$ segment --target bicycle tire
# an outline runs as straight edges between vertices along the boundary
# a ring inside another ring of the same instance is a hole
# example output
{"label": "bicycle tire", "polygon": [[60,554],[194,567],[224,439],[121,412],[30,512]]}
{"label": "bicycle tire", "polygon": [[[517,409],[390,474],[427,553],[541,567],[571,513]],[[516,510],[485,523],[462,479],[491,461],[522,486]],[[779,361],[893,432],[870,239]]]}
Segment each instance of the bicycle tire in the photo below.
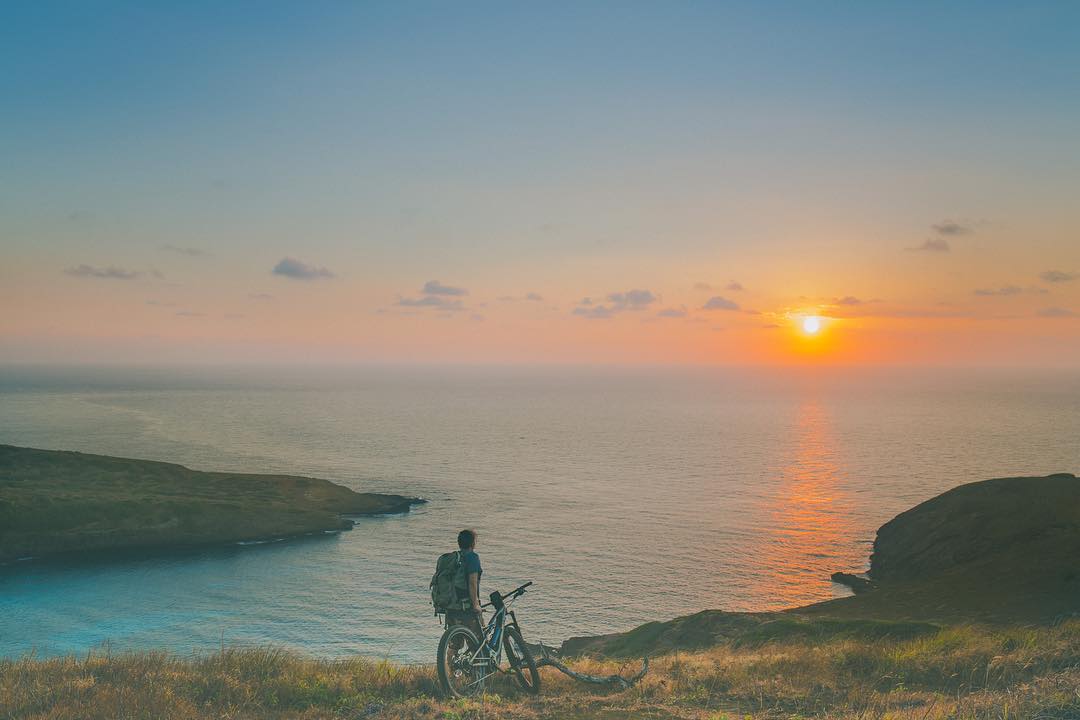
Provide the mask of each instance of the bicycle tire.
{"label": "bicycle tire", "polygon": [[524,641],[520,631],[516,626],[508,626],[505,631],[503,642],[507,658],[514,672],[517,683],[522,690],[533,695],[539,695],[541,684],[539,672],[534,659],[530,650]]}
{"label": "bicycle tire", "polygon": [[[450,698],[471,697],[483,691],[484,681],[470,680],[476,673],[475,666],[463,667],[454,663],[461,659],[449,656],[452,640],[460,636],[469,656],[480,647],[481,641],[472,630],[467,627],[458,625],[447,628],[439,642],[437,658],[437,667],[440,684],[445,695]],[[464,685],[458,686],[461,681]]]}

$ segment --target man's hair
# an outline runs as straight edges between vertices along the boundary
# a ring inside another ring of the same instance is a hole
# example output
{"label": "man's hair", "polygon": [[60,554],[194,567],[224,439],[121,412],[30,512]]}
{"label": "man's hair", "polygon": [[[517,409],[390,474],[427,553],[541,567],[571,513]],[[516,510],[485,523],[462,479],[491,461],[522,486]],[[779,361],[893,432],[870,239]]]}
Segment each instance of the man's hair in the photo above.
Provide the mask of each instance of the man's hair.
{"label": "man's hair", "polygon": [[477,533],[471,529],[466,529],[459,532],[457,539],[457,542],[460,549],[464,550],[469,549],[475,546],[475,544]]}

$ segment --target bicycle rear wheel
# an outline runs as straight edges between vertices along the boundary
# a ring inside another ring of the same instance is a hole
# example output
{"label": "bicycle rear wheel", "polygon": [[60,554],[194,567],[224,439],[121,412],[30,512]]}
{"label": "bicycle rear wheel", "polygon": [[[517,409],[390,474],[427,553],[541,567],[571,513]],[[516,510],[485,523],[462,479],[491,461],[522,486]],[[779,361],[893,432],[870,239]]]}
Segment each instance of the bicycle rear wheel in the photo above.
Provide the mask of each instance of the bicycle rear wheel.
{"label": "bicycle rear wheel", "polygon": [[514,672],[519,687],[530,694],[536,695],[540,694],[540,676],[535,662],[531,652],[525,643],[519,629],[515,626],[506,627],[503,642],[507,658]]}
{"label": "bicycle rear wheel", "polygon": [[[478,694],[483,690],[490,663],[478,657],[473,659],[481,645],[481,641],[472,630],[464,626],[452,626],[445,631],[438,645],[437,666],[440,683],[445,694],[449,697],[468,697]],[[485,649],[481,656],[485,659],[488,655]]]}

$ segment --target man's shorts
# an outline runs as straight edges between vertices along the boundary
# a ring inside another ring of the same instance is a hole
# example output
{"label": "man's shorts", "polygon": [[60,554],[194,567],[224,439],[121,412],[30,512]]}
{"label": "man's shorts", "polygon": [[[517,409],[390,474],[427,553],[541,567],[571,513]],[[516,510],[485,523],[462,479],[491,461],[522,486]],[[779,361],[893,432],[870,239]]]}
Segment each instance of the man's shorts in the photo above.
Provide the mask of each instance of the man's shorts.
{"label": "man's shorts", "polygon": [[480,626],[479,615],[475,612],[471,610],[456,610],[450,609],[446,611],[446,624],[447,628],[460,625],[470,628],[480,639],[483,634]]}

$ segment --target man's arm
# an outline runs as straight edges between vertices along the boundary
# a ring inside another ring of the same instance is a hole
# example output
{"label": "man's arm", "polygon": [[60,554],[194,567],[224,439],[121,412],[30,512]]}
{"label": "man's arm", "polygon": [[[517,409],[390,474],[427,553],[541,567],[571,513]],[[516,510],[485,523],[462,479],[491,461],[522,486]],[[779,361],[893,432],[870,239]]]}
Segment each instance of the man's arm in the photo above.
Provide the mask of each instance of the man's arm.
{"label": "man's arm", "polygon": [[468,578],[469,594],[473,611],[477,612],[481,612],[480,602],[478,594],[479,574],[477,573],[469,573]]}

